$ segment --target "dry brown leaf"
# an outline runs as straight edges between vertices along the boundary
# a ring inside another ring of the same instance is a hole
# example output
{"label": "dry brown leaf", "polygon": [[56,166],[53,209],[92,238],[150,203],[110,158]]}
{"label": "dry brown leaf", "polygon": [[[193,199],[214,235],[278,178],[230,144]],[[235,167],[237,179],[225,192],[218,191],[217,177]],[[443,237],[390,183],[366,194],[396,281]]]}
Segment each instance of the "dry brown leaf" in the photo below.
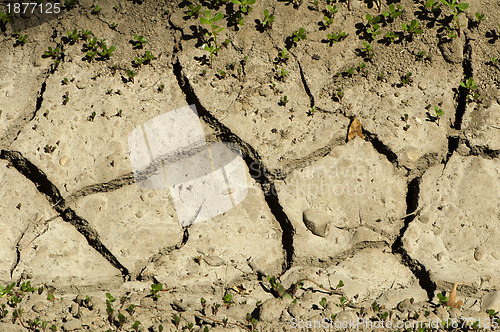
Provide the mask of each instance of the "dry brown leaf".
{"label": "dry brown leaf", "polygon": [[456,298],[457,286],[460,284],[457,282],[456,281],[450,293],[448,303],[447,301],[447,305],[453,308],[457,308],[459,309],[463,306],[464,302],[462,300],[456,301]]}
{"label": "dry brown leaf", "polygon": [[360,121],[358,120],[356,116],[355,116],[349,127],[348,132],[347,140],[349,141],[358,136],[363,139],[365,139],[365,136],[363,135],[362,128]]}

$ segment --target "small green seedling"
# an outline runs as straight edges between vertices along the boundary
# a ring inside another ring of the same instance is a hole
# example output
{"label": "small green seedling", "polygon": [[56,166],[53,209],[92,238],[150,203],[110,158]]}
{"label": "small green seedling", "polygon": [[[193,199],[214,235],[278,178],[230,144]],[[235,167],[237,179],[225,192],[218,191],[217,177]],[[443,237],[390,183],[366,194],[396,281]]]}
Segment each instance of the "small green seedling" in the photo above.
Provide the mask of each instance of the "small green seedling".
{"label": "small green seedling", "polygon": [[363,54],[367,56],[367,57],[371,59],[374,55],[373,46],[365,41],[363,43],[363,48],[361,50]]}
{"label": "small green seedling", "polygon": [[[436,122],[439,127],[439,122],[441,117],[444,115],[444,111],[436,105],[435,104],[434,108],[436,120],[438,122]],[[438,297],[439,299],[439,296]]]}
{"label": "small green seedling", "polygon": [[478,24],[482,22],[485,18],[485,15],[482,13],[476,12],[475,15],[476,20]]}
{"label": "small green seedling", "polygon": [[108,48],[106,44],[104,42],[101,46],[102,50],[99,54],[103,59],[109,59],[113,54],[112,52],[116,50],[116,47],[113,45]]}
{"label": "small green seedling", "polygon": [[347,69],[344,73],[347,75],[345,76],[351,77],[353,76],[355,71],[355,67],[353,66],[351,66],[351,67]]}
{"label": "small green seedling", "polygon": [[118,24],[114,22],[113,21],[110,25],[111,29],[116,30],[116,29],[118,26]]}
{"label": "small green seedling", "polygon": [[391,31],[386,33],[386,37],[385,38],[391,42],[395,42],[395,41],[399,40],[399,35],[395,32]]}
{"label": "small green seedling", "polygon": [[299,41],[300,40],[306,39],[306,33],[305,28],[301,27],[297,32],[297,30],[292,32],[292,39],[295,43]]}
{"label": "small green seedling", "polygon": [[96,15],[100,13],[102,9],[102,8],[97,5],[95,5],[92,10],[92,14]]}
{"label": "small green seedling", "polygon": [[61,48],[57,47],[53,49],[52,47],[48,47],[48,51],[45,51],[43,55],[43,57],[50,57],[54,59],[59,55],[60,49]]}
{"label": "small green seedling", "polygon": [[313,116],[315,112],[316,113],[317,112],[316,107],[317,106],[314,106],[306,112],[307,116]]}
{"label": "small green seedling", "polygon": [[289,74],[289,71],[284,68],[281,68],[279,72],[278,70],[277,77],[278,79],[284,82],[286,78]]}
{"label": "small green seedling", "polygon": [[454,20],[457,30],[457,37],[459,38],[461,34],[461,27],[464,26],[460,24],[458,17],[458,15],[464,11],[469,7],[469,3],[459,3],[458,0],[449,0],[451,1],[444,0],[440,0],[440,1],[451,9],[453,17],[453,22]]}
{"label": "small green seedling", "polygon": [[134,35],[134,39],[135,41],[134,43],[136,48],[140,48],[142,49],[143,47],[147,42],[144,36],[140,35]]}
{"label": "small green seedling", "polygon": [[424,5],[427,10],[432,12],[436,12],[440,7],[441,5],[438,0],[427,0]]}
{"label": "small green seedling", "polygon": [[165,87],[165,85],[164,84],[160,84],[157,89],[159,93],[160,92],[164,92],[163,91]]}
{"label": "small green seedling", "polygon": [[326,297],[325,299],[324,297],[322,298],[321,299],[319,303],[322,308],[323,306],[323,309],[326,309],[327,303]]}
{"label": "small green seedling", "polygon": [[411,78],[412,73],[410,72],[408,72],[408,73],[402,76],[401,77],[401,82],[403,86],[407,85],[407,84],[411,83],[412,79]]}
{"label": "small green seedling", "polygon": [[357,67],[358,72],[362,73],[365,77],[366,77],[368,73],[366,69],[366,63],[364,62],[362,62],[358,64],[358,69]]}
{"label": "small green seedling", "polygon": [[93,35],[93,32],[89,30],[81,30],[79,35],[82,40],[86,40],[91,36]]}
{"label": "small green seedling", "polygon": [[77,5],[78,1],[79,0],[65,0],[64,4],[65,6],[65,8],[70,9],[74,8]]}
{"label": "small green seedling", "polygon": [[407,131],[408,130],[410,126],[408,122],[409,120],[409,115],[405,113],[402,118],[405,123],[406,123],[404,127],[403,128],[404,131]]}
{"label": "small green seedling", "polygon": [[478,87],[477,87],[476,83],[472,77],[470,77],[466,82],[462,82],[461,81],[460,86],[468,90],[477,90]]}
{"label": "small green seedling", "polygon": [[337,307],[342,308],[343,311],[345,311],[345,308],[349,305],[349,301],[348,300],[345,296],[341,296],[339,300],[341,302],[338,304],[336,304]]}
{"label": "small green seedling", "polygon": [[212,17],[210,10],[206,9],[204,13],[206,17],[200,17],[200,23],[209,25],[212,30],[204,34],[209,37],[213,37],[214,42],[213,45],[204,44],[204,49],[210,53],[210,64],[212,67],[213,57],[218,54],[216,53],[221,49],[217,42],[217,35],[224,30],[224,27],[220,27],[214,23],[220,20],[225,16],[221,13],[217,13]]}
{"label": "small green seedling", "polygon": [[[336,91],[336,96],[338,99],[341,104],[342,102],[342,100],[344,96],[344,91],[343,93],[342,88],[338,88]],[[341,285],[340,287],[342,287]]]}
{"label": "small green seedling", "polygon": [[11,13],[8,13],[0,12],[0,19],[3,25],[12,21]]}
{"label": "small green seedling", "polygon": [[256,0],[231,0],[233,4],[237,4],[240,5],[240,11],[243,13],[249,13],[251,10],[252,9],[250,5],[251,5],[255,4]]}
{"label": "small green seedling", "polygon": [[327,4],[326,15],[324,15],[324,23],[325,27],[327,27],[334,23],[333,22],[336,13],[338,13],[338,10],[336,5],[332,6]]}
{"label": "small green seedling", "polygon": [[0,298],[10,296],[11,294],[12,289],[15,287],[15,283],[13,283],[3,288],[4,287],[0,286]]}
{"label": "small green seedling", "polygon": [[66,31],[66,33],[69,39],[70,43],[73,43],[79,40],[80,38],[80,36],[76,29],[72,30],[74,31]]}
{"label": "small green seedling", "polygon": [[136,76],[136,72],[135,72],[131,70],[127,69],[126,71],[126,75],[128,79],[129,82],[133,82],[134,84],[134,77]]}
{"label": "small green seedling", "polygon": [[202,6],[199,4],[195,6],[196,5],[190,4],[188,6],[189,10],[185,13],[190,17],[198,18],[200,10]]}
{"label": "small green seedling", "polygon": [[219,78],[224,79],[227,77],[227,74],[224,70],[220,69],[219,72]]}
{"label": "small green seedling", "polygon": [[15,35],[17,37],[16,44],[17,45],[23,45],[25,44],[28,37],[28,35],[23,35],[19,32],[15,33]]}
{"label": "small green seedling", "polygon": [[157,301],[160,296],[159,292],[163,290],[163,285],[160,283],[156,284],[153,284],[152,283],[150,292],[154,300]]}
{"label": "small green seedling", "polygon": [[68,103],[70,98],[69,97],[69,93],[67,90],[63,96],[63,100],[62,104],[65,105]]}
{"label": "small green seedling", "polygon": [[279,105],[282,106],[286,106],[286,105],[288,102],[288,98],[285,94],[280,100],[280,101]]}
{"label": "small green seedling", "polygon": [[398,5],[397,8],[394,4],[390,4],[389,7],[389,11],[383,11],[382,14],[385,18],[392,21],[393,20],[398,17],[402,15],[402,9],[401,5]]}
{"label": "small green seedling", "polygon": [[419,27],[420,23],[415,19],[414,19],[408,24],[403,22],[402,25],[402,29],[407,32],[411,34],[410,35],[414,34],[418,34],[424,32],[422,31],[424,30]]}
{"label": "small green seedling", "polygon": [[416,55],[416,60],[418,61],[431,60],[431,56],[426,53],[425,51],[419,51]]}
{"label": "small green seedling", "polygon": [[262,25],[264,29],[272,29],[272,25],[275,19],[274,14],[270,14],[268,9],[264,10],[264,18],[262,22]]}
{"label": "small green seedling", "polygon": [[288,50],[285,48],[284,48],[278,53],[277,62],[279,63],[284,62],[282,63],[286,63],[286,62],[290,57]]}
{"label": "small green seedling", "polygon": [[438,293],[437,296],[438,299],[440,304],[444,306],[447,306],[447,304],[449,300],[449,298],[448,297],[443,294],[445,293]]}
{"label": "small green seedling", "polygon": [[498,315],[499,312],[494,310],[495,309],[490,309],[486,310],[486,312],[488,315],[490,319],[491,319]]}
{"label": "small green seedling", "polygon": [[378,23],[379,21],[380,23],[381,17],[378,15],[374,17],[372,17],[369,13],[368,15],[367,13],[366,18],[368,21],[368,25],[370,25],[372,26]]}
{"label": "small green seedling", "polygon": [[349,34],[341,30],[340,29],[338,33],[333,32],[332,34],[327,34],[327,37],[330,43],[331,44],[339,42],[345,39]]}
{"label": "small green seedling", "polygon": [[234,302],[232,299],[232,295],[229,293],[227,293],[223,298],[224,305],[226,305],[226,308],[229,308],[230,305],[235,303]]}
{"label": "small green seedling", "polygon": [[133,330],[137,332],[139,329],[140,323],[141,325],[140,321],[138,321],[136,320],[132,326],[133,329],[135,329]]}

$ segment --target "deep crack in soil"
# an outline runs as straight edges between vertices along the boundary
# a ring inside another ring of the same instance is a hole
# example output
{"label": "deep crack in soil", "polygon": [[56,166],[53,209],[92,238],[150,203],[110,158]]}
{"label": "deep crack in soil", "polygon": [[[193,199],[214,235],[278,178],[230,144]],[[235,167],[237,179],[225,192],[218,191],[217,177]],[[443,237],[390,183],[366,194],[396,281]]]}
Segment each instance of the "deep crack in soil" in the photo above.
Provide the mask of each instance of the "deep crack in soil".
{"label": "deep crack in soil", "polygon": [[76,214],[76,212],[70,208],[66,208],[66,203],[59,190],[47,177],[44,172],[26,158],[18,151],[11,151],[1,150],[0,154],[0,158],[8,161],[20,173],[33,183],[39,192],[43,194],[49,201],[54,210],[60,215],[62,219],[75,227],[79,233],[83,235],[87,241],[89,245],[93,248],[111,264],[121,272],[124,280],[130,279],[130,274],[127,268],[121,264],[118,260],[101,241],[98,234],[85,219]]}

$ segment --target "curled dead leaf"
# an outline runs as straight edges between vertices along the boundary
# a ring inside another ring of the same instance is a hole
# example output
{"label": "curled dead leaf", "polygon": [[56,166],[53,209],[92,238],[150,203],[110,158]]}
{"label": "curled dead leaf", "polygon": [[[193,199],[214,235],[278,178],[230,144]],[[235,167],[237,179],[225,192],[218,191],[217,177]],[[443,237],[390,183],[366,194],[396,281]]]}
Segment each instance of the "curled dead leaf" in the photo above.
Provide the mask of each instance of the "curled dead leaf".
{"label": "curled dead leaf", "polygon": [[464,303],[462,300],[456,301],[457,286],[464,283],[461,283],[455,282],[455,283],[450,293],[448,302],[447,303],[448,306],[452,308],[456,308],[461,309]]}
{"label": "curled dead leaf", "polygon": [[365,139],[365,136],[363,135],[362,128],[360,121],[358,120],[356,116],[355,116],[350,125],[348,130],[347,141],[349,141],[356,137],[357,136],[363,139]]}

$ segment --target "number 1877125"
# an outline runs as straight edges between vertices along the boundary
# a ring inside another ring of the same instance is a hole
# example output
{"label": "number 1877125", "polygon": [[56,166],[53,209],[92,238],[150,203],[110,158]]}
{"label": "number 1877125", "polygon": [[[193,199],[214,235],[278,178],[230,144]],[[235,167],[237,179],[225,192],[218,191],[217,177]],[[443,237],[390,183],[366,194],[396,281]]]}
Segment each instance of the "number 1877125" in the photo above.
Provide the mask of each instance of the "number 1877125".
{"label": "number 1877125", "polygon": [[18,3],[7,3],[5,4],[8,14],[33,14],[37,13],[44,14],[58,14],[61,10],[61,6],[60,8],[61,3],[57,2],[52,3],[52,2],[43,3],[29,2],[20,2],[22,3],[16,2]]}

